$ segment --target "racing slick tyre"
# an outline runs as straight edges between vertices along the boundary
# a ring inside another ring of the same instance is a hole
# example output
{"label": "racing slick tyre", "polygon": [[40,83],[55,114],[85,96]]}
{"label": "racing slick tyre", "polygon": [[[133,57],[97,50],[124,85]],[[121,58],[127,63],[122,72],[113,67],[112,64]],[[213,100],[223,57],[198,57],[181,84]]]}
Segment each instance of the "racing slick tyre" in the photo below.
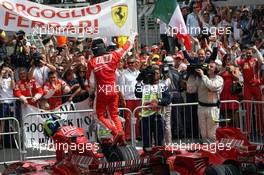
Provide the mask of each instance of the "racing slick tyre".
{"label": "racing slick tyre", "polygon": [[205,171],[205,175],[241,175],[240,171],[235,166],[230,164],[225,164],[227,165],[214,165],[207,167]]}
{"label": "racing slick tyre", "polygon": [[126,145],[128,146],[123,146],[119,147],[117,146],[112,149],[110,154],[108,155],[107,159],[109,162],[118,161],[123,161],[132,160],[140,158],[140,157],[135,147],[130,145]]}
{"label": "racing slick tyre", "polygon": [[225,174],[228,175],[242,175],[237,167],[231,164],[226,164],[224,165],[226,172]]}

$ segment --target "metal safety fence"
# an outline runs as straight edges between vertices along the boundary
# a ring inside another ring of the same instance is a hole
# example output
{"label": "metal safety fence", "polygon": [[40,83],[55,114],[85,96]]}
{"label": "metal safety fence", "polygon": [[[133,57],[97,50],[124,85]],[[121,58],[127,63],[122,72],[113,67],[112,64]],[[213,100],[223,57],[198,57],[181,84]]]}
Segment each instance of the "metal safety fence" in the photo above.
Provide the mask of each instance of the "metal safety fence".
{"label": "metal safety fence", "polygon": [[[163,143],[167,144],[169,143],[181,141],[186,143],[187,142],[193,143],[194,142],[200,142],[202,141],[198,119],[197,113],[198,103],[180,103],[178,104],[171,104],[165,107],[161,107],[161,111],[160,115],[162,116],[162,125],[158,122],[159,120],[157,116],[151,116],[155,119],[147,118],[147,129],[141,125],[141,129],[143,133],[149,132],[148,136],[155,136],[152,138],[147,138],[151,144],[152,143],[155,142],[156,137],[160,137],[158,132],[162,132]],[[229,122],[225,123],[220,123],[220,127],[231,127],[240,128],[241,132],[246,135],[251,142],[259,143],[263,143],[263,129],[262,129],[264,125],[263,120],[263,102],[248,101],[244,101],[240,102],[235,100],[228,100],[226,101],[221,101],[219,108],[219,119],[229,119]],[[133,132],[135,132],[136,128],[135,124],[136,118],[134,117],[136,112],[146,108],[155,108],[157,107],[143,106],[138,106],[133,112]],[[135,137],[135,133],[132,133],[132,145],[137,145],[138,142]],[[140,122],[146,122],[143,116]],[[161,131],[156,127],[161,127],[164,129]]]}
{"label": "metal safety fence", "polygon": [[[96,130],[98,126],[92,124],[96,119],[93,109],[85,110],[76,110],[73,106],[72,108],[70,102],[68,106],[64,106],[57,112],[48,112],[40,109],[36,110],[31,110],[32,106],[22,105],[18,99],[19,98],[9,98],[3,99],[3,97],[0,101],[0,109],[3,113],[2,117],[6,117],[0,120],[0,151],[0,155],[2,155],[0,159],[0,165],[7,163],[17,162],[17,161],[33,159],[42,159],[55,157],[54,149],[52,149],[52,144],[47,144],[50,143],[50,139],[49,139],[43,135],[43,123],[46,119],[55,115],[66,118],[65,124],[79,127],[86,128],[86,135],[90,141],[96,141]],[[119,108],[119,111],[126,111],[131,118],[132,112],[127,108]],[[28,113],[24,116],[22,116],[22,111]],[[22,109],[27,107],[29,110]],[[122,119],[123,123],[126,119]],[[3,127],[7,129],[1,129]],[[8,102],[8,105],[5,104]],[[9,116],[14,118],[7,117]]]}
{"label": "metal safety fence", "polygon": [[241,128],[242,132],[246,133],[250,141],[256,143],[264,143],[264,113],[263,115],[264,109],[264,102],[262,101],[248,101],[245,100],[240,102],[241,106],[240,115],[241,119],[240,124],[241,122]]}
{"label": "metal safety fence", "polygon": [[[54,115],[61,117],[59,118],[64,118],[64,124],[83,128],[86,136],[90,142],[97,142],[97,133],[98,121],[94,113],[94,109],[88,109],[86,110],[81,110],[52,112],[34,113],[30,113],[23,117],[23,121],[22,125],[23,131],[23,152],[22,150],[23,156],[23,160],[36,159],[51,158],[55,156],[55,152],[56,145],[48,138],[43,134],[43,123],[46,119],[50,118]],[[131,116],[132,112],[127,108],[119,108],[119,111],[125,111],[129,112]]]}
{"label": "metal safety fence", "polygon": [[3,118],[0,118],[0,122],[1,128],[8,128],[0,132],[0,140],[1,138],[0,145],[1,146],[0,153],[1,157],[0,162],[0,164],[9,163],[19,161],[23,160],[22,159],[21,134],[19,121],[16,118],[12,117],[7,117]]}

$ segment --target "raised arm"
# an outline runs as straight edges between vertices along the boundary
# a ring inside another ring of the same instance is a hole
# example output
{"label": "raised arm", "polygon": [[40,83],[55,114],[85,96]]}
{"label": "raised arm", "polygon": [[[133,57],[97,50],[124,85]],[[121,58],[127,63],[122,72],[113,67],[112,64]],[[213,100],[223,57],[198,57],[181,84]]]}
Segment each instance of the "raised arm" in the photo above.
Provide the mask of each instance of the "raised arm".
{"label": "raised arm", "polygon": [[132,49],[133,45],[134,45],[135,39],[138,34],[136,32],[134,33],[129,37],[127,42],[123,45],[123,47],[118,49],[114,51],[112,52],[118,56],[116,58],[118,59],[114,61],[119,62],[122,57],[123,59],[123,57],[128,51]]}

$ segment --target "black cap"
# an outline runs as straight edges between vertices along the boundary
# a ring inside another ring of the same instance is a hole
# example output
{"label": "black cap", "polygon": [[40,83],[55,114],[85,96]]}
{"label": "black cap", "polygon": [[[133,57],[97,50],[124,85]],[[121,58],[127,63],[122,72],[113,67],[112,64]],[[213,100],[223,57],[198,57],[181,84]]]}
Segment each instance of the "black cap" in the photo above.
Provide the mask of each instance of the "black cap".
{"label": "black cap", "polygon": [[16,34],[17,35],[25,35],[25,32],[23,30],[19,30]]}

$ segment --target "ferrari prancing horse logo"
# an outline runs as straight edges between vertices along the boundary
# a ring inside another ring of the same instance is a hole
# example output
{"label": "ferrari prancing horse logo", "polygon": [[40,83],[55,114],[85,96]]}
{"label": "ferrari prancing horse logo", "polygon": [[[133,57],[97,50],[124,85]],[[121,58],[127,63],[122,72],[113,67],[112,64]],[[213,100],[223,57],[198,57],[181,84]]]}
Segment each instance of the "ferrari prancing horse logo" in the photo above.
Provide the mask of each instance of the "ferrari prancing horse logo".
{"label": "ferrari prancing horse logo", "polygon": [[120,28],[124,25],[127,19],[128,15],[128,6],[126,5],[117,5],[119,6],[112,7],[112,17],[115,24]]}

